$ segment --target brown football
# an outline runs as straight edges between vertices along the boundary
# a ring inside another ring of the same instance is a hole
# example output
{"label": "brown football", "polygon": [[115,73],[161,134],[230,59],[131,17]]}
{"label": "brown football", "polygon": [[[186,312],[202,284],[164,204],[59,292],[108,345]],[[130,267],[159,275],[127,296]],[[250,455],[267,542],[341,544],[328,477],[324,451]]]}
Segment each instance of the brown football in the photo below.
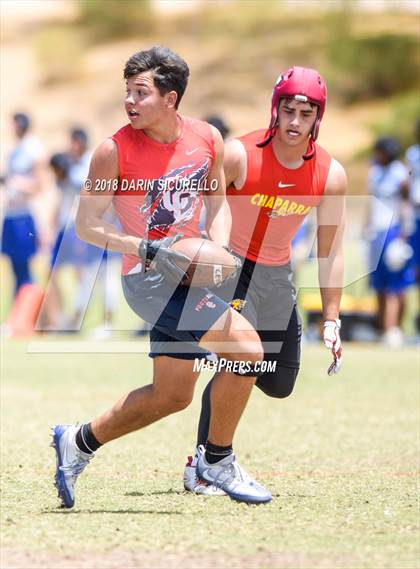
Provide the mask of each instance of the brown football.
{"label": "brown football", "polygon": [[171,249],[188,257],[192,261],[188,263],[177,260],[176,265],[187,273],[188,279],[183,283],[187,286],[198,287],[212,287],[219,286],[222,282],[236,271],[236,264],[235,259],[226,249],[212,241],[199,238],[184,238],[174,243],[171,247]]}

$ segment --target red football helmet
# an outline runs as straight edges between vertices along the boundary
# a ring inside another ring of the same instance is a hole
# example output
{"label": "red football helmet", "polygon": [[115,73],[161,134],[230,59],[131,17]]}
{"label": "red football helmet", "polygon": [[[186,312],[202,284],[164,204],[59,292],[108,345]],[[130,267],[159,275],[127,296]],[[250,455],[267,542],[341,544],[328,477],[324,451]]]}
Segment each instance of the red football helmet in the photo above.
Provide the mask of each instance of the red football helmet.
{"label": "red football helmet", "polygon": [[326,83],[322,77],[317,71],[313,69],[294,66],[281,74],[277,80],[273,90],[271,106],[271,119],[269,127],[265,134],[265,139],[257,145],[262,147],[270,142],[278,125],[278,108],[281,98],[290,97],[302,102],[307,102],[315,104],[318,108],[317,117],[311,133],[310,146],[304,159],[310,159],[314,154],[314,149],[313,142],[317,139],[320,123],[324,114],[326,105],[327,93]]}

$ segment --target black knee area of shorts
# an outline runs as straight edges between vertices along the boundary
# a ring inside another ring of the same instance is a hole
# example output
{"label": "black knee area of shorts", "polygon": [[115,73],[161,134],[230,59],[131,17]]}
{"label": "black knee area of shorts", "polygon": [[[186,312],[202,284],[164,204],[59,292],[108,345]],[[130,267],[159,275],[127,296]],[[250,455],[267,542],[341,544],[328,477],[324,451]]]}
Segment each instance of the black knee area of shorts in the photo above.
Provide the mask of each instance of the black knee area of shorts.
{"label": "black knee area of shorts", "polygon": [[255,385],[267,395],[274,398],[287,398],[293,391],[297,376],[299,372],[299,368],[286,367],[282,366],[278,366],[275,372],[269,372],[262,374],[258,377]]}

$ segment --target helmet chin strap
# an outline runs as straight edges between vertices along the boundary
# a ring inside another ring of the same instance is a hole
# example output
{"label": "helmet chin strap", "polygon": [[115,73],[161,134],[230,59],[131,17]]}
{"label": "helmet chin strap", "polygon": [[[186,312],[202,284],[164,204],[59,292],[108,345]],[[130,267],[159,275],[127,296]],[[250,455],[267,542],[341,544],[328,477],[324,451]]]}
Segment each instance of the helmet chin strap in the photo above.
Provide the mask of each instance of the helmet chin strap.
{"label": "helmet chin strap", "polygon": [[302,157],[303,160],[306,161],[310,160],[314,157],[315,153],[315,144],[311,136],[310,137],[308,143],[307,152]]}
{"label": "helmet chin strap", "polygon": [[271,142],[276,130],[276,127],[275,127],[268,129],[268,132],[266,132],[265,139],[261,142],[260,143],[256,143],[256,146],[260,148],[264,148],[265,147]]}
{"label": "helmet chin strap", "polygon": [[308,143],[307,152],[301,157],[306,161],[310,160],[314,157],[316,149],[314,140],[317,138],[319,126],[319,114],[320,112],[318,107],[315,121],[311,131]]}

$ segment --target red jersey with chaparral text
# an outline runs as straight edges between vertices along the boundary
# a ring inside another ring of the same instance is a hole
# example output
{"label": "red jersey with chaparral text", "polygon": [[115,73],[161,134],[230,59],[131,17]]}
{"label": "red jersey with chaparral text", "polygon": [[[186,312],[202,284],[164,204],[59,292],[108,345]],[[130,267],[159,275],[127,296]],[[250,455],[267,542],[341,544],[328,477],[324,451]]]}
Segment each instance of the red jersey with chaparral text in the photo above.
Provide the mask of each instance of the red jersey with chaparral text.
{"label": "red jersey with chaparral text", "polygon": [[289,169],[280,164],[275,155],[271,142],[262,149],[255,145],[263,139],[264,130],[259,130],[238,138],[244,146],[247,156],[247,173],[244,185],[239,190],[232,185],[227,189],[227,195],[232,214],[232,226],[230,245],[233,250],[242,256],[259,263],[267,265],[283,265],[289,263],[291,256],[291,242],[298,229],[312,208],[317,206],[322,200],[331,162],[331,156],[319,145],[315,143],[315,155],[311,160],[305,161],[298,169]]}
{"label": "red jersey with chaparral text", "polygon": [[[199,220],[204,190],[206,186],[208,174],[212,166],[215,155],[213,134],[209,125],[202,121],[179,115],[182,122],[181,135],[174,141],[167,144],[156,141],[147,136],[142,130],[134,129],[129,123],[112,136],[118,148],[119,176],[118,188],[113,199],[113,205],[125,233],[142,238],[157,239],[182,233],[184,237],[200,237]],[[127,274],[138,272],[143,268],[138,256],[123,254],[122,273]]]}

